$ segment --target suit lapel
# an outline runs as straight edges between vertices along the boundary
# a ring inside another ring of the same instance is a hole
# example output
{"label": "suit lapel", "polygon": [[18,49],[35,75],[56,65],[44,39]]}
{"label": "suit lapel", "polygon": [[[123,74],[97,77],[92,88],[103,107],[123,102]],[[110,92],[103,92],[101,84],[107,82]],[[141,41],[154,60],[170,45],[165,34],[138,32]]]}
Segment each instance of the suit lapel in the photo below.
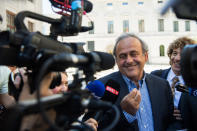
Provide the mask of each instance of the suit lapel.
{"label": "suit lapel", "polygon": [[151,76],[152,75],[146,74],[146,80],[145,78],[147,87],[148,90],[151,103],[153,117],[154,125],[154,129],[159,129],[156,127],[158,120],[157,118],[159,117],[159,111],[158,113],[159,109],[158,98],[160,97],[158,93],[156,93],[160,91],[157,89],[160,89],[156,87],[155,82]]}
{"label": "suit lapel", "polygon": [[163,70],[162,77],[161,75],[162,78],[167,79],[168,74],[171,68],[167,68],[169,69]]}
{"label": "suit lapel", "polygon": [[118,105],[120,103],[124,96],[126,96],[129,92],[128,88],[123,78],[122,77],[121,73],[119,71],[116,78],[117,79],[113,79],[119,82],[118,83],[120,84],[120,93],[118,98],[116,102]]}

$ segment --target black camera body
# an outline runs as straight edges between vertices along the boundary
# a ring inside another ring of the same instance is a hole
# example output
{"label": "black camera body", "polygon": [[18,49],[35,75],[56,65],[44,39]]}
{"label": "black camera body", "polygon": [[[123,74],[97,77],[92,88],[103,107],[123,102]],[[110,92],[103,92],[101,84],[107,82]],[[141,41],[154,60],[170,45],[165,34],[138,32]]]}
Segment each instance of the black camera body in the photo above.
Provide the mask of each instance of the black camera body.
{"label": "black camera body", "polygon": [[181,55],[181,73],[185,82],[186,85],[193,88],[197,88],[197,45],[186,45],[183,49]]}

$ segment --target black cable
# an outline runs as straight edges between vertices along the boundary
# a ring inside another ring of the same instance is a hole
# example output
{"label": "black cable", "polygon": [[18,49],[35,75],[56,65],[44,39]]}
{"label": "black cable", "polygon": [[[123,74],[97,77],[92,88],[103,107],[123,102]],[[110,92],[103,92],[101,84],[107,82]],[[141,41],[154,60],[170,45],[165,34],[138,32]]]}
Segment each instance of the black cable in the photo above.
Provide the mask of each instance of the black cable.
{"label": "black cable", "polygon": [[112,130],[112,129],[117,123],[119,121],[120,113],[116,105],[112,105],[112,109],[114,110],[116,115],[114,115],[115,118],[114,119],[111,123],[110,125],[103,129],[101,130],[104,131],[108,131]]}
{"label": "black cable", "polygon": [[58,127],[50,120],[46,114],[41,102],[40,97],[40,85],[42,78],[44,78],[45,75],[49,68],[55,60],[56,58],[56,56],[52,57],[47,60],[46,60],[45,64],[44,62],[40,69],[42,71],[38,72],[38,74],[35,80],[35,87],[37,87],[36,95],[37,99],[38,107],[40,109],[40,113],[42,116],[44,121],[45,121],[51,126],[49,127],[53,129],[51,130],[60,131],[64,131]]}

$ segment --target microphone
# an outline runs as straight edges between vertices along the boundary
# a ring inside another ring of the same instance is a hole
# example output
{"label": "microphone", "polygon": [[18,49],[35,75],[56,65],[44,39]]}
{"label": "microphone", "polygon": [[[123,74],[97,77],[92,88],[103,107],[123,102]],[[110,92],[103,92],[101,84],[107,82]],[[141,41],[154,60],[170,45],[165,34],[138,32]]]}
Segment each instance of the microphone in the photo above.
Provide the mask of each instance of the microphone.
{"label": "microphone", "polygon": [[103,83],[101,81],[97,80],[96,80],[94,81],[93,81],[89,83],[88,84],[86,87],[91,93],[92,91],[93,96],[98,99],[101,99],[102,95],[103,97],[105,92],[105,87]]}
{"label": "microphone", "polygon": [[118,97],[120,91],[120,87],[119,83],[118,83],[114,80],[113,79],[109,79],[105,85],[105,92],[102,98],[101,99],[101,100],[106,101],[108,101],[114,104],[116,101]]}
{"label": "microphone", "polygon": [[50,59],[55,63],[52,64],[58,64],[65,67],[80,67],[78,66],[85,67],[90,67],[90,66],[94,68],[94,71],[98,71],[110,69],[115,65],[115,61],[113,56],[111,54],[103,52],[99,52],[93,51],[95,52],[85,53],[81,55],[79,55],[68,53],[62,53],[54,56]]}
{"label": "microphone", "polygon": [[[115,103],[118,97],[120,90],[120,85],[115,81],[111,79],[109,79],[105,85],[105,92],[102,98],[100,99],[104,101],[111,102],[113,104]],[[98,111],[94,117],[95,120],[100,121],[102,114],[103,116],[103,111],[99,111],[99,113]]]}
{"label": "microphone", "polygon": [[[82,6],[83,4],[84,11],[88,13],[92,11],[93,5],[90,1],[86,0],[83,0]],[[62,9],[62,6],[65,6],[64,3],[65,5],[64,1],[66,0],[49,0],[54,7]],[[72,2],[75,0],[69,0],[69,3],[67,4],[72,5]]]}
{"label": "microphone", "polygon": [[[90,1],[86,0],[83,0],[82,6],[83,4],[83,8],[86,13],[88,13],[92,11],[93,5]],[[73,4],[71,3],[77,0],[70,0],[69,3],[71,5]],[[81,0],[80,1],[82,2]],[[78,0],[78,1],[79,1],[79,0]]]}
{"label": "microphone", "polygon": [[98,80],[93,81],[89,83],[88,84],[86,87],[88,90],[92,92],[95,97],[104,101],[107,101],[113,103],[115,102],[119,94],[120,89],[120,85],[115,81],[111,79],[109,79],[105,85],[102,82]]}
{"label": "microphone", "polygon": [[188,94],[192,96],[197,96],[197,89],[194,89],[190,87],[187,87],[187,86],[180,83],[177,83],[175,86],[176,89],[181,92]]}
{"label": "microphone", "polygon": [[[104,101],[111,102],[113,104],[115,103],[118,97],[120,90],[120,85],[115,81],[111,79],[109,79],[105,85],[101,82],[99,80],[95,80],[95,81],[89,83],[86,87],[87,89],[93,93],[96,97],[97,98],[102,98],[100,99]],[[99,121],[103,113],[103,111],[100,111],[96,113],[94,117],[95,120]]]}
{"label": "microphone", "polygon": [[79,32],[81,29],[82,17],[82,13],[81,0],[73,0],[71,4],[71,15],[70,26],[72,27],[70,27],[73,32]]}

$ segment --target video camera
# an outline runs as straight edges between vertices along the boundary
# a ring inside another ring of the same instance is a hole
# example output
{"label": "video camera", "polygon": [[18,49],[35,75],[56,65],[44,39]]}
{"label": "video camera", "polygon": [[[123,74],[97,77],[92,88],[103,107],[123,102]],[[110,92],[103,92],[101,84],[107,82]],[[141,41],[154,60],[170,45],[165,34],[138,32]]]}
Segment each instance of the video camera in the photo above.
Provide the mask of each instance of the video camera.
{"label": "video camera", "polygon": [[[85,74],[91,76],[97,71],[108,69],[112,68],[115,62],[112,56],[106,53],[102,52],[97,52],[85,53],[83,49],[83,44],[79,43],[62,43],[56,40],[58,36],[75,36],[80,32],[84,32],[93,29],[93,21],[92,26],[88,27],[84,26],[81,26],[83,12],[82,0],[72,0],[65,4],[65,3],[61,6],[62,10],[67,11],[67,14],[64,13],[60,19],[55,19],[38,14],[32,12],[26,11],[21,12],[16,15],[15,21],[16,28],[16,32],[12,33],[9,31],[4,31],[0,33],[0,58],[8,58],[6,59],[1,59],[0,64],[5,65],[14,65],[20,67],[26,67],[30,70],[33,70],[30,76],[31,80],[29,81],[34,81],[36,74],[38,74],[40,67],[47,59],[52,57],[61,53],[67,56],[63,59],[68,58],[64,61],[61,61],[61,63],[55,62],[51,66],[50,70],[55,71],[62,71],[69,67],[75,66],[81,69],[85,70]],[[26,17],[30,18],[51,24],[50,30],[50,34],[47,36],[42,34],[38,32],[29,32],[27,28],[24,23],[24,20]],[[83,4],[87,12],[90,12],[92,8],[92,4],[86,0]],[[51,0],[51,3],[57,7],[62,3],[55,0]],[[32,86],[31,91],[32,92],[35,90]]]}
{"label": "video camera", "polygon": [[[115,63],[113,56],[107,53],[94,51],[89,53],[84,52],[83,47],[81,43],[64,43],[57,41],[57,36],[76,36],[80,32],[92,30],[94,26],[93,24],[89,27],[85,27],[81,25],[82,21],[82,16],[83,14],[92,10],[92,3],[86,0],[50,0],[53,6],[62,10],[57,13],[62,15],[60,19],[55,19],[35,13],[28,11],[23,11],[17,14],[14,21],[16,28],[16,32],[4,31],[0,32],[0,65],[13,65],[19,67],[28,67],[26,68],[32,72],[28,72],[28,76],[30,88],[30,93],[37,92],[37,101],[20,103],[8,110],[8,116],[9,120],[15,122],[11,128],[8,124],[5,130],[19,130],[21,120],[24,115],[37,112],[41,112],[44,120],[55,130],[59,130],[47,117],[44,109],[48,108],[59,107],[60,116],[67,116],[66,120],[64,119],[67,124],[62,126],[65,129],[69,128],[71,123],[75,121],[81,114],[83,112],[88,108],[101,109],[106,109],[113,108],[117,114],[119,113],[116,106],[111,104],[92,100],[92,96],[90,92],[81,89],[82,83],[83,81],[87,82],[94,79],[94,73],[97,71],[106,70],[112,68]],[[40,85],[42,80],[47,73],[53,71],[62,71],[70,67],[76,67],[84,73],[83,77],[81,79],[78,73],[75,74],[73,82],[69,86],[70,92],[59,95],[56,97],[40,98]],[[44,35],[39,32],[29,32],[23,21],[26,17],[45,22],[50,24],[50,35]],[[16,112],[13,115],[12,112]],[[119,117],[116,114],[115,117]]]}

